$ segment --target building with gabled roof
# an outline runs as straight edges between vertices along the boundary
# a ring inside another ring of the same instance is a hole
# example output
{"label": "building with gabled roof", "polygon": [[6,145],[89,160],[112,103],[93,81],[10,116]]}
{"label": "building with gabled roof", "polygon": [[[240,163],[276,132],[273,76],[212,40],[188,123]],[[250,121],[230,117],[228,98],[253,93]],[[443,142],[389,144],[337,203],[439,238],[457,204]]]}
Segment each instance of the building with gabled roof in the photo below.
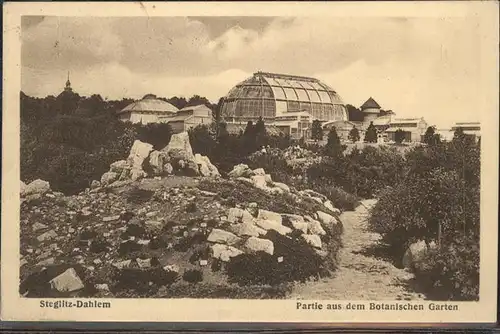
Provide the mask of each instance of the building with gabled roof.
{"label": "building with gabled roof", "polygon": [[205,125],[210,126],[213,121],[212,110],[205,105],[198,105],[192,106],[184,107],[174,114],[160,116],[159,119],[160,122],[167,123],[171,126],[173,133],[178,133],[186,131],[199,125]]}
{"label": "building with gabled roof", "polygon": [[170,116],[176,113],[179,110],[174,106],[167,102],[157,98],[155,94],[147,94],[140,100],[130,104],[118,112],[120,120],[135,123],[140,123],[144,124],[160,122],[160,117]]}

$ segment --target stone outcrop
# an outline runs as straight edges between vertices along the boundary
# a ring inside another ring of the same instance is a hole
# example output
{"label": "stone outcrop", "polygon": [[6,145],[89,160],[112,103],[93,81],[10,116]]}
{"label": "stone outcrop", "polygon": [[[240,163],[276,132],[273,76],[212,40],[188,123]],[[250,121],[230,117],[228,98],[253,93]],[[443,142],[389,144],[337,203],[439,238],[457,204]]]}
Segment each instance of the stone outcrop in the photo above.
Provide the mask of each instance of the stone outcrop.
{"label": "stone outcrop", "polygon": [[200,175],[204,176],[208,176],[215,177],[220,176],[220,174],[216,166],[213,165],[208,157],[200,155],[199,153],[195,154],[194,161],[197,163],[199,170]]}
{"label": "stone outcrop", "polygon": [[177,162],[180,160],[187,161],[194,161],[194,156],[191,145],[190,146],[189,136],[187,132],[182,132],[177,134],[173,134],[168,145],[161,150],[166,153],[172,161]]}
{"label": "stone outcrop", "polygon": [[237,243],[240,239],[239,237],[232,233],[221,229],[213,229],[209,235],[207,239],[207,241],[216,243],[220,243],[230,245]]}
{"label": "stone outcrop", "polygon": [[425,241],[421,240],[413,243],[409,246],[404,255],[402,261],[404,268],[413,271],[419,271],[424,269],[425,262],[425,258],[430,251],[436,248],[436,243],[432,242],[428,245]]}
{"label": "stone outcrop", "polygon": [[269,230],[273,230],[283,235],[285,235],[291,233],[292,231],[290,228],[285,226],[278,222],[271,220],[256,219],[255,222],[257,226],[267,231]]}
{"label": "stone outcrop", "polygon": [[24,186],[21,183],[21,196],[25,196],[38,194],[41,195],[51,191],[49,182],[39,179],[37,179],[28,184],[28,185]]}
{"label": "stone outcrop", "polygon": [[232,170],[227,175],[231,178],[237,178],[242,177],[247,178],[252,176],[255,175],[253,171],[245,164],[239,164],[235,166],[234,166]]}
{"label": "stone outcrop", "polygon": [[50,282],[52,289],[56,290],[60,292],[70,292],[79,290],[84,288],[84,284],[73,268],[69,268],[64,272],[51,280]]}
{"label": "stone outcrop", "polygon": [[227,262],[233,257],[243,254],[243,251],[231,246],[219,244],[215,244],[211,246],[211,248],[213,257],[222,261]]}
{"label": "stone outcrop", "polygon": [[262,229],[257,226],[252,222],[243,222],[245,223],[235,224],[230,226],[229,228],[232,232],[241,237],[248,236],[252,236],[257,237],[266,234],[266,230]]}
{"label": "stone outcrop", "polygon": [[321,240],[319,236],[315,234],[302,234],[301,236],[307,243],[316,248],[321,249],[322,245],[322,244]]}
{"label": "stone outcrop", "polygon": [[250,251],[251,252],[257,252],[262,251],[272,255],[274,254],[274,245],[272,241],[270,240],[253,237],[251,237],[246,241],[245,245],[246,249]]}
{"label": "stone outcrop", "polygon": [[318,220],[327,226],[333,226],[337,224],[338,222],[336,218],[326,213],[321,211],[317,211]]}
{"label": "stone outcrop", "polygon": [[111,171],[104,173],[101,177],[100,184],[103,185],[108,185],[112,183],[118,179],[119,177],[119,176],[116,172],[112,172]]}

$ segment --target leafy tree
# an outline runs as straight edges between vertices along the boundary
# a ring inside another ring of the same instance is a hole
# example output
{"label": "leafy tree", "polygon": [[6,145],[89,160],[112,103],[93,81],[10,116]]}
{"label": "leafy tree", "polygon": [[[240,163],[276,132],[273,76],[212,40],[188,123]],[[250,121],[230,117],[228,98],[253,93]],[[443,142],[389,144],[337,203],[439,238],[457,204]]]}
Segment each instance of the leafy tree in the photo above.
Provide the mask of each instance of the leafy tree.
{"label": "leafy tree", "polygon": [[312,139],[316,141],[317,142],[322,140],[323,138],[323,130],[321,124],[322,123],[318,120],[314,120],[312,123],[311,132]]}
{"label": "leafy tree", "polygon": [[172,129],[170,125],[166,123],[151,123],[144,125],[137,125],[138,139],[144,142],[152,144],[155,150],[160,150],[167,146],[173,133]]}
{"label": "leafy tree", "polygon": [[360,137],[359,130],[354,126],[350,131],[348,135],[348,139],[352,141],[354,143],[359,141]]}
{"label": "leafy tree", "polygon": [[205,125],[201,124],[193,128],[188,131],[191,147],[192,145],[193,152],[208,156],[208,157],[212,156],[215,151],[217,143],[215,139],[211,134],[208,127]]}
{"label": "leafy tree", "polygon": [[209,107],[211,106],[211,102],[205,97],[200,96],[198,95],[194,95],[188,100],[186,106],[190,106],[203,105]]}
{"label": "leafy tree", "polygon": [[349,104],[347,104],[346,107],[349,121],[363,121],[364,119],[364,113],[359,109]]}
{"label": "leafy tree", "polygon": [[328,134],[328,140],[326,145],[325,146],[324,151],[325,149],[325,154],[331,157],[337,157],[341,156],[344,150],[344,148],[342,145],[339,137],[334,126],[332,126]]}
{"label": "leafy tree", "polygon": [[423,142],[431,146],[431,145],[435,145],[439,143],[440,141],[440,135],[436,133],[435,132],[435,127],[433,126],[429,126],[426,131],[424,135]]}
{"label": "leafy tree", "polygon": [[367,142],[372,143],[376,143],[377,141],[377,131],[374,125],[373,124],[371,121],[366,131],[364,141]]}
{"label": "leafy tree", "polygon": [[262,117],[259,117],[259,118],[255,125],[255,141],[256,149],[260,149],[262,147],[267,145],[268,141],[267,131]]}
{"label": "leafy tree", "polygon": [[168,102],[173,105],[179,109],[181,109],[187,106],[187,100],[185,99],[187,98],[174,96],[174,97],[167,99],[162,98],[163,101],[164,99],[167,103]]}
{"label": "leafy tree", "polygon": [[401,130],[403,129],[397,129],[394,135],[395,137],[395,141],[397,144],[401,144],[404,141],[405,137],[405,131]]}

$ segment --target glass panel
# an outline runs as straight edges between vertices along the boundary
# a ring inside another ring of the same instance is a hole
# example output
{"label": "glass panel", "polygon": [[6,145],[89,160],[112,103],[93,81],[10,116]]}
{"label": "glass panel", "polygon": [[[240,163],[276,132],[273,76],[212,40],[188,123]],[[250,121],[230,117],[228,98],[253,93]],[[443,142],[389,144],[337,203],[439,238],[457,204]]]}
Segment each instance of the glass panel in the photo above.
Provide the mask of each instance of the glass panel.
{"label": "glass panel", "polygon": [[279,84],[284,87],[288,87],[292,85],[285,80],[283,79],[273,79]]}
{"label": "glass panel", "polygon": [[313,120],[316,119],[322,119],[322,114],[321,116],[322,110],[322,105],[318,103],[314,103],[313,105],[312,103],[312,110],[311,115],[312,113]]}
{"label": "glass panel", "polygon": [[288,100],[292,100],[296,101],[297,100],[297,96],[292,88],[284,88],[285,93]]}
{"label": "glass panel", "polygon": [[321,102],[321,100],[317,91],[313,90],[308,90],[307,93],[308,93],[310,98],[312,102]]}
{"label": "glass panel", "polygon": [[260,97],[261,95],[261,86],[246,86],[241,90],[243,90],[242,95],[239,97]]}
{"label": "glass panel", "polygon": [[314,86],[313,86],[311,82],[301,82],[301,83],[304,87],[306,89],[312,89],[316,90]]}
{"label": "glass panel", "polygon": [[331,103],[330,97],[329,96],[327,92],[323,91],[318,91],[318,95],[319,94],[321,99],[323,103]]}
{"label": "glass panel", "polygon": [[284,101],[276,101],[276,115],[280,115],[287,112],[287,103]]}
{"label": "glass panel", "polygon": [[295,101],[288,101],[288,112],[300,111],[299,110],[299,103]]}
{"label": "glass panel", "polygon": [[275,101],[271,100],[265,100],[263,101],[264,107],[263,113],[264,117],[270,118],[274,117],[276,110],[276,105]]}
{"label": "glass panel", "polygon": [[334,114],[333,106],[329,104],[325,104],[324,107],[324,119],[330,121],[335,119]]}
{"label": "glass panel", "polygon": [[262,96],[265,98],[272,98],[274,97],[273,94],[271,87],[267,86],[263,86],[262,89]]}
{"label": "glass panel", "polygon": [[302,88],[302,86],[298,81],[294,80],[288,80],[289,85],[295,88]]}
{"label": "glass panel", "polygon": [[329,93],[332,103],[337,104],[341,104],[343,103],[339,96],[335,93],[332,91],[327,92]]}
{"label": "glass panel", "polygon": [[273,78],[268,78],[270,84],[273,85],[282,86],[282,84],[275,79]]}
{"label": "glass panel", "polygon": [[284,93],[282,88],[274,86],[272,86],[272,90],[274,94],[275,99],[279,99],[286,100],[286,97]]}
{"label": "glass panel", "polygon": [[298,100],[301,101],[309,101],[309,98],[305,90],[303,89],[296,89],[296,92],[298,96]]}
{"label": "glass panel", "polygon": [[300,110],[302,111],[309,112],[310,114],[311,108],[312,108],[310,103],[300,103]]}
{"label": "glass panel", "polygon": [[318,90],[325,90],[325,88],[319,84],[315,82],[310,82],[309,84],[314,88]]}
{"label": "glass panel", "polygon": [[227,96],[229,98],[236,98],[238,95],[240,88],[238,87],[233,87],[235,88],[231,89]]}

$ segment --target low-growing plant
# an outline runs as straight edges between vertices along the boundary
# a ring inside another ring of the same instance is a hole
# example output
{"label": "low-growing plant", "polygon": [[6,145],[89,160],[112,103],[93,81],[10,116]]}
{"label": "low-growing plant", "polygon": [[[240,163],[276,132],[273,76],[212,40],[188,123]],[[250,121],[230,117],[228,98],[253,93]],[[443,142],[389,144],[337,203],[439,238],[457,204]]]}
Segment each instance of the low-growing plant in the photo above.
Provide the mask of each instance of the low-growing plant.
{"label": "low-growing plant", "polygon": [[200,270],[192,269],[193,270],[188,270],[184,272],[183,276],[183,280],[190,283],[198,283],[202,281],[203,281],[203,274]]}

